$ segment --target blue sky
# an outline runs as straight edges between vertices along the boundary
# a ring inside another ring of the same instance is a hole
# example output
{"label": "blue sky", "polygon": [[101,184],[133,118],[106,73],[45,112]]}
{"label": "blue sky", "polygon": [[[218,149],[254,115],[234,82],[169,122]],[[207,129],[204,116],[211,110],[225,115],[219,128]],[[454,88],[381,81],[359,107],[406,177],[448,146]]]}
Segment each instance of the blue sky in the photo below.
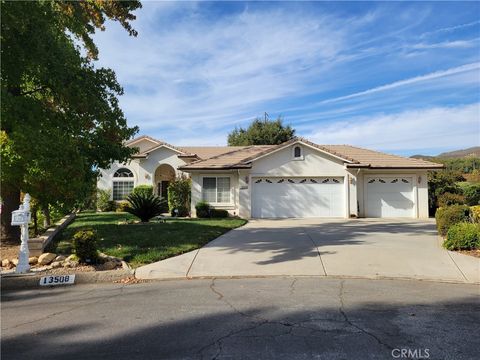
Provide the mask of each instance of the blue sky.
{"label": "blue sky", "polygon": [[321,144],[351,144],[404,155],[420,153],[428,154],[479,145],[480,139],[480,2],[414,2],[408,3],[372,2],[143,2],[144,7],[136,12],[137,19],[133,24],[140,34],[133,39],[117,24],[107,24],[107,31],[96,33],[95,40],[101,50],[98,65],[112,68],[126,91],[119,101],[131,125],[139,125],[141,134],[149,135],[176,145],[225,145],[228,132],[236,126],[247,126],[251,120],[267,112],[272,119],[280,115],[297,130],[297,134]]}

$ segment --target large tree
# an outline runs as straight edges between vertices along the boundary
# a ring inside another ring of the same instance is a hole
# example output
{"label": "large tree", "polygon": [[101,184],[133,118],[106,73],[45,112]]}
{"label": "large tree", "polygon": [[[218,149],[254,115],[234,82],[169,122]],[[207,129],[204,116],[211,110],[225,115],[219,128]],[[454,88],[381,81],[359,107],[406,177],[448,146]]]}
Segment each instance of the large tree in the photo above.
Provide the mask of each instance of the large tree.
{"label": "large tree", "polygon": [[265,119],[256,118],[249,126],[247,129],[241,128],[235,128],[228,136],[228,145],[233,146],[260,145],[273,145],[280,144],[293,138],[295,131],[290,125],[284,126],[282,117],[278,117],[277,119],[272,121]]}
{"label": "large tree", "polygon": [[135,17],[132,12],[142,5],[137,1],[62,1],[44,0],[35,2],[19,1],[1,1],[1,8],[1,153],[2,161],[1,184],[2,212],[2,238],[17,237],[10,225],[11,211],[18,207],[20,191],[30,192],[44,209],[56,202],[71,204],[87,190],[95,176],[95,169],[108,166],[114,160],[124,161],[130,157],[132,150],[123,145],[124,141],[132,137],[138,129],[128,126],[117,99],[123,92],[112,70],[95,66],[98,50],[91,37],[97,29],[104,30],[107,19],[119,22],[133,37],[137,35],[130,23]]}

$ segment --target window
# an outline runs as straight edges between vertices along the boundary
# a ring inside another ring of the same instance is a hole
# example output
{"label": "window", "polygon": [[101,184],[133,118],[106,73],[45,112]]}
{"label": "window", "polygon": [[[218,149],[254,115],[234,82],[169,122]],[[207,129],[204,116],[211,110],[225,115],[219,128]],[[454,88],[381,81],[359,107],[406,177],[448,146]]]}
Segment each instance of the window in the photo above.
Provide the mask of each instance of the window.
{"label": "window", "polygon": [[134,176],[132,172],[129,169],[125,168],[120,168],[115,172],[113,176],[116,177],[125,178],[133,178]]}
{"label": "window", "polygon": [[113,184],[113,200],[117,201],[118,200],[122,200],[126,198],[133,190],[134,186],[134,182],[133,180],[134,176],[131,170],[124,168],[120,168],[113,175],[114,179]]}
{"label": "window", "polygon": [[295,160],[299,160],[303,159],[302,148],[299,146],[295,146],[293,149],[293,157]]}
{"label": "window", "polygon": [[230,203],[231,199],[230,198],[230,177],[203,177],[203,187],[202,194],[203,200],[212,203]]}

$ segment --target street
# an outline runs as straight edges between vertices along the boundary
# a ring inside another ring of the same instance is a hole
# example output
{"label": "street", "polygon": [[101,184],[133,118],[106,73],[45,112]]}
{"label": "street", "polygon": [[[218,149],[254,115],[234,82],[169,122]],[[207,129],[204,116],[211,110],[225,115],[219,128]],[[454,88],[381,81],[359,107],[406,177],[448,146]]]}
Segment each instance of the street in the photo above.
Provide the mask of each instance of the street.
{"label": "street", "polygon": [[31,359],[244,359],[379,359],[412,358],[451,359],[478,359],[480,340],[478,334],[480,319],[479,287],[475,285],[419,281],[346,279],[314,277],[263,278],[163,281],[128,285],[116,284],[101,284],[2,292],[2,360]]}

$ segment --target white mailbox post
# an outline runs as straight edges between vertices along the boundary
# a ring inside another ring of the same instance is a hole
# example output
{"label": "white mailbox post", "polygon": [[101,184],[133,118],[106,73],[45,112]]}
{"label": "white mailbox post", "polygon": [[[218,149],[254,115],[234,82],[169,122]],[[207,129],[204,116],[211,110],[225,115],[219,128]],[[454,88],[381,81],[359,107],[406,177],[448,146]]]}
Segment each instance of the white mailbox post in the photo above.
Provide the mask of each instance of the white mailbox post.
{"label": "white mailbox post", "polygon": [[19,260],[16,269],[16,273],[26,273],[30,270],[29,261],[29,251],[28,247],[29,229],[29,223],[31,219],[30,208],[30,195],[26,194],[24,198],[23,204],[20,205],[18,210],[12,211],[12,217],[11,226],[20,226],[21,232],[21,243],[19,255]]}

